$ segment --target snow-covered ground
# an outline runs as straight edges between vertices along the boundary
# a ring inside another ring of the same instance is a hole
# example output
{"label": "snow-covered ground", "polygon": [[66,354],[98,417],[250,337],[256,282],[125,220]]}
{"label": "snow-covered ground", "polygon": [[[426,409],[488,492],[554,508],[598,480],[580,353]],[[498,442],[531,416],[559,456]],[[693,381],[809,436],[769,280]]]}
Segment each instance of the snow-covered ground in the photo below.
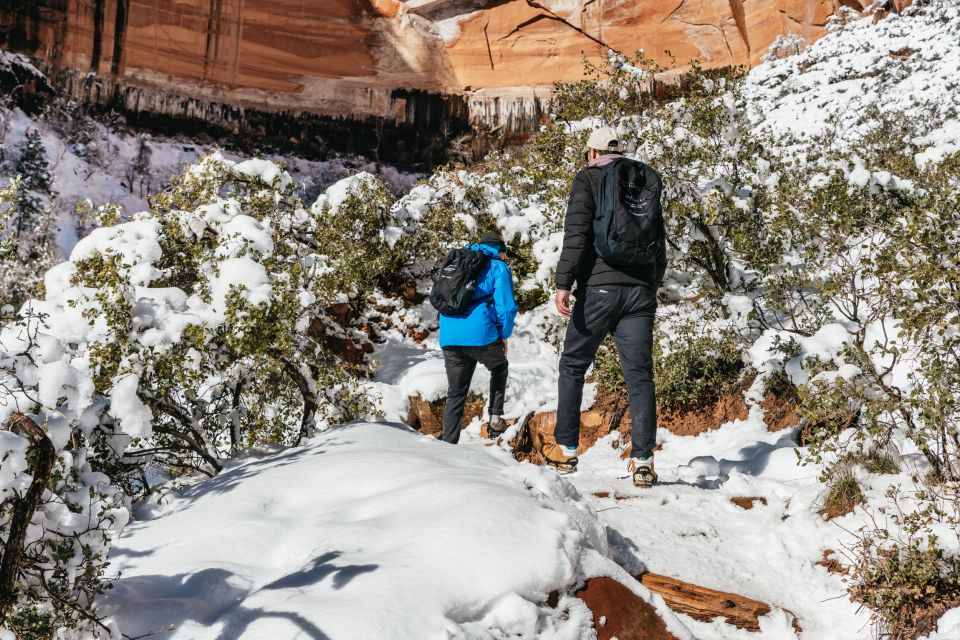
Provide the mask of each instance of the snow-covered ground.
{"label": "snow-covered ground", "polygon": [[903,143],[915,146],[918,164],[938,160],[960,149],[960,6],[955,0],[930,0],[905,9],[902,16],[894,15],[878,20],[847,13],[845,19],[834,18],[829,34],[797,54],[762,64],[750,72],[745,93],[751,108],[751,120],[773,133],[780,149],[803,151],[811,139],[822,135],[842,149],[877,125],[880,115],[892,115],[911,124],[917,134]]}
{"label": "snow-covered ground", "polygon": [[[719,620],[707,624],[679,614],[682,624],[699,640],[852,640],[873,638],[868,613],[848,599],[842,577],[817,564],[828,548],[841,557],[855,530],[868,523],[863,509],[828,522],[819,513],[823,490],[817,465],[800,466],[793,432],[769,433],[756,406],[746,419],[698,436],[677,436],[660,429],[657,462],[662,483],[650,491],[632,487],[614,435],[605,437],[581,457],[579,472],[569,477],[513,460],[509,450],[479,438],[479,420],[468,426],[459,446],[448,445],[399,426],[410,394],[434,399],[446,392],[441,355],[430,338],[423,346],[393,338],[374,355],[382,363],[376,385],[388,425],[361,424],[332,430],[305,447],[238,463],[218,477],[164,496],[161,506],[145,505],[113,549],[112,557],[123,575],[105,602],[125,632],[134,635],[176,624],[170,638],[276,637],[383,638],[591,638],[589,615],[574,600],[564,600],[556,611],[544,605],[547,592],[572,586],[590,575],[653,572],[763,601],[773,606],[756,633],[740,630]],[[550,409],[556,402],[556,353],[539,328],[550,307],[522,315],[511,344],[511,373],[506,412],[514,418],[531,409]],[[903,474],[861,477],[866,499],[879,506],[890,484],[909,486],[915,456],[905,456]],[[731,503],[731,497],[763,497],[750,511]],[[488,379],[481,367],[472,389],[485,396]]]}
{"label": "snow-covered ground", "polygon": [[580,640],[592,634],[592,614],[578,598],[562,596],[555,608],[546,604],[551,591],[563,592],[590,577],[602,575],[618,579],[656,606],[677,638],[694,638],[671,612],[609,557],[629,550],[608,551],[607,532],[590,503],[551,471],[514,461],[505,451],[478,445],[454,447],[395,424],[356,424],[331,430],[309,444],[277,454],[240,461],[215,478],[168,496],[163,506],[144,505],[140,515],[146,518],[129,527],[111,555],[123,576],[104,600],[104,613],[110,613],[126,634],[134,636],[164,630],[155,637],[187,640],[293,638],[361,640],[468,638],[476,640],[513,637]]}

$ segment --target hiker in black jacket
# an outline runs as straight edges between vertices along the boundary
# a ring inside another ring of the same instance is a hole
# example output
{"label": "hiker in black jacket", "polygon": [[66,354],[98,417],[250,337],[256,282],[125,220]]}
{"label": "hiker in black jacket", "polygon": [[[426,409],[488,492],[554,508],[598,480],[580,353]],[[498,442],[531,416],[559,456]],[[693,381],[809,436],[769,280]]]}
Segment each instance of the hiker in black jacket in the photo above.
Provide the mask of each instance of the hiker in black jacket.
{"label": "hiker in black jacket", "polygon": [[[657,306],[656,292],[664,276],[666,257],[662,239],[655,247],[655,259],[639,266],[609,263],[597,255],[593,225],[597,212],[597,188],[603,167],[622,158],[619,137],[613,129],[605,126],[589,135],[586,151],[589,166],[577,172],[572,185],[565,221],[563,246],[556,273],[555,305],[562,316],[569,318],[560,364],[557,421],[554,434],[556,442],[544,445],[543,454],[547,462],[565,473],[576,469],[580,424],[580,408],[585,374],[604,338],[610,333],[614,335],[629,396],[632,424],[632,456],[630,468],[636,486],[650,486],[656,482],[653,460],[656,432],[656,412],[652,354],[654,317]],[[657,225],[660,240],[665,237],[659,206],[659,178],[653,170],[643,166],[650,181],[655,181]],[[571,306],[571,290],[576,291],[576,302]]]}

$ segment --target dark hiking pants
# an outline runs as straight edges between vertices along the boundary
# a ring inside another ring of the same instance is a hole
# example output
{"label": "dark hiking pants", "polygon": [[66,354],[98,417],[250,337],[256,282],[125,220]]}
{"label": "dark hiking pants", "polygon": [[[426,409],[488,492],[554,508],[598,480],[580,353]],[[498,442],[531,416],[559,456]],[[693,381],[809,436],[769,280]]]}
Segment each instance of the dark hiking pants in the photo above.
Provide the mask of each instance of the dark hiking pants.
{"label": "dark hiking pants", "polygon": [[508,372],[508,364],[502,341],[497,341],[488,345],[478,347],[468,346],[451,346],[443,348],[444,361],[448,384],[448,392],[443,419],[443,441],[457,444],[460,436],[460,427],[471,382],[477,363],[482,364],[490,373],[490,398],[489,411],[490,415],[502,415]]}
{"label": "dark hiking pants", "polygon": [[554,433],[557,443],[574,448],[578,445],[580,426],[580,410],[585,373],[594,360],[597,350],[606,336],[613,332],[628,393],[632,422],[632,455],[637,458],[652,455],[656,439],[656,412],[652,354],[654,318],[657,305],[655,292],[644,285],[597,285],[587,287],[578,295],[567,330],[559,366],[559,384],[557,422]]}

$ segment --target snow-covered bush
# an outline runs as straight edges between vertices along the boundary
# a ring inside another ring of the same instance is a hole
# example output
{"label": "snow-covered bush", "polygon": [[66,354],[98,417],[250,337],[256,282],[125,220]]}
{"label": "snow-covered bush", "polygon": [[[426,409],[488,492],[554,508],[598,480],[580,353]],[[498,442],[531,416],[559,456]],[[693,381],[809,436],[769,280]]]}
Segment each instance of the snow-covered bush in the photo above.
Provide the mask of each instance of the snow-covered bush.
{"label": "snow-covered bush", "polygon": [[393,210],[394,197],[382,182],[369,173],[361,172],[349,178],[339,181],[318,198],[311,208],[311,212],[320,222],[316,231],[317,251],[327,256],[327,264],[337,279],[338,288],[354,297],[371,292],[376,289],[392,291],[405,280],[404,265],[412,259],[410,253],[411,243],[403,240],[408,235]]}
{"label": "snow-covered bush", "polygon": [[854,601],[862,603],[872,610],[871,617],[884,637],[899,639],[911,639],[928,634],[936,629],[938,620],[946,610],[960,605],[960,556],[955,552],[960,540],[960,520],[956,516],[960,507],[954,494],[952,504],[932,486],[928,488],[921,508],[904,512],[901,505],[905,500],[898,489],[891,487],[887,494],[895,508],[890,510],[890,522],[878,522],[858,535],[855,543],[849,550],[852,560],[849,574],[851,595]]}
{"label": "snow-covered bush", "polygon": [[[926,615],[944,604],[955,607],[960,576],[957,548],[941,531],[957,529],[956,510],[960,502],[960,317],[957,306],[958,276],[954,256],[960,254],[960,163],[955,155],[918,167],[909,146],[898,152],[896,141],[908,135],[905,127],[880,126],[845,153],[822,154],[821,160],[789,173],[788,185],[775,193],[778,217],[787,238],[784,265],[760,273],[752,301],[751,324],[763,333],[753,346],[765,375],[785,375],[795,387],[807,460],[823,464],[827,510],[839,514],[860,503],[856,475],[849,471],[852,464],[868,469],[871,460],[892,449],[896,456],[917,456],[916,487],[895,522],[862,533],[861,543],[852,549],[851,593],[873,610],[882,630],[894,637],[913,637],[932,628],[937,616]],[[880,167],[903,168],[909,179],[866,164],[864,158],[884,159]]]}
{"label": "snow-covered bush", "polygon": [[[153,459],[171,465],[214,473],[227,453],[261,442],[295,443],[317,426],[352,418],[368,406],[354,383],[342,370],[335,355],[311,337],[310,323],[342,295],[325,256],[315,252],[320,219],[302,206],[294,193],[291,178],[272,163],[253,161],[235,164],[213,154],[189,169],[172,187],[155,196],[153,208],[122,224],[97,229],[77,244],[69,259],[46,274],[46,299],[32,301],[4,330],[6,351],[32,364],[6,368],[11,381],[3,412],[54,410],[103,434],[117,453],[128,449],[127,458]],[[36,340],[26,339],[28,322],[34,323]]]}
{"label": "snow-covered bush", "polygon": [[[45,298],[28,301],[18,312],[5,306],[0,334],[0,423],[13,430],[23,414],[40,426],[39,437],[56,457],[38,510],[33,509],[13,605],[2,624],[24,637],[69,637],[68,628],[106,634],[92,607],[92,597],[106,586],[105,561],[110,540],[127,520],[124,492],[137,495],[150,488],[142,465],[151,461],[164,474],[190,469],[216,474],[226,456],[258,443],[294,444],[318,428],[370,413],[370,402],[356,381],[345,373],[337,356],[312,334],[313,322],[352,285],[331,267],[332,258],[317,252],[325,222],[322,211],[306,209],[297,198],[290,176],[273,163],[255,160],[234,164],[215,154],[204,158],[153,199],[152,208],[122,223],[96,229],[76,245],[69,259],[45,274]],[[27,437],[0,430],[0,532],[7,532],[37,472]]]}
{"label": "snow-covered bush", "polygon": [[[96,472],[88,458],[87,441],[91,425],[78,420],[72,429],[59,409],[41,410],[41,394],[46,397],[48,382],[56,382],[56,369],[68,366],[63,360],[57,361],[58,350],[48,334],[41,334],[43,318],[31,312],[16,312],[9,304],[0,309],[0,323],[17,327],[0,329],[0,464],[0,537],[3,541],[3,582],[0,586],[0,634],[8,632],[19,638],[67,638],[80,629],[96,636],[108,637],[110,632],[98,619],[93,607],[94,597],[106,588],[107,555],[111,541],[127,520],[126,499],[104,474]],[[13,210],[2,206],[16,201],[16,183],[0,191],[0,267],[6,275],[17,260],[17,235],[8,233]],[[12,412],[35,410],[42,429],[25,417],[12,419]],[[23,420],[32,429],[32,433],[16,428]],[[39,380],[41,370],[53,376],[53,380]],[[21,375],[31,381],[25,388]]]}
{"label": "snow-covered bush", "polygon": [[[0,584],[0,634],[12,632],[16,638],[37,638],[112,637],[111,630],[98,618],[93,599],[109,587],[108,554],[111,543],[128,520],[127,499],[104,474],[94,471],[82,442],[84,438],[82,428],[71,436],[72,442],[62,441],[67,431],[50,416],[43,429],[32,424],[33,432],[0,430],[0,458],[4,467],[0,477],[0,536],[4,541],[4,569],[9,564],[13,571],[5,574],[12,582]],[[5,392],[4,383],[0,383],[0,393]],[[10,426],[17,427],[15,418]]]}
{"label": "snow-covered bush", "polygon": [[10,253],[13,249],[15,245],[15,239],[11,233],[10,226],[14,211],[12,205],[16,199],[16,194],[21,182],[17,179],[13,179],[8,186],[0,187],[0,259],[8,259]]}

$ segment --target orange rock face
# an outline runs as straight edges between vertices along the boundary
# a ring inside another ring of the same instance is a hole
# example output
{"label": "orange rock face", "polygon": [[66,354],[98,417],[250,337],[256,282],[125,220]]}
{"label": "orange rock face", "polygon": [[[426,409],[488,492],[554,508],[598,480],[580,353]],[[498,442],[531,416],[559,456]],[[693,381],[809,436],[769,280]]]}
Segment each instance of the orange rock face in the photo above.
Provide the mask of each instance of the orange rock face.
{"label": "orange rock face", "polygon": [[84,73],[91,71],[117,85],[155,93],[139,107],[145,110],[171,110],[156,93],[270,112],[317,114],[361,118],[369,116],[411,121],[393,92],[400,87],[453,95],[477,91],[468,108],[489,124],[524,125],[534,93],[555,82],[581,79],[583,57],[598,61],[610,48],[628,54],[641,48],[667,66],[681,66],[696,58],[707,66],[757,63],[777,35],[794,32],[811,42],[822,34],[827,20],[842,4],[858,9],[870,0],[330,0],[315,2],[306,0],[75,0],[0,4],[0,46],[28,53],[52,69],[65,68]]}
{"label": "orange rock face", "polygon": [[827,19],[837,8],[832,0],[676,0],[603,0],[583,1],[513,0],[474,14],[459,25],[459,34],[450,44],[449,53],[457,78],[462,86],[480,88],[549,84],[558,80],[577,80],[582,78],[582,57],[598,60],[610,49],[630,54],[640,49],[666,66],[684,65],[695,58],[707,66],[757,64],[777,35],[793,32],[812,42],[822,34]]}

